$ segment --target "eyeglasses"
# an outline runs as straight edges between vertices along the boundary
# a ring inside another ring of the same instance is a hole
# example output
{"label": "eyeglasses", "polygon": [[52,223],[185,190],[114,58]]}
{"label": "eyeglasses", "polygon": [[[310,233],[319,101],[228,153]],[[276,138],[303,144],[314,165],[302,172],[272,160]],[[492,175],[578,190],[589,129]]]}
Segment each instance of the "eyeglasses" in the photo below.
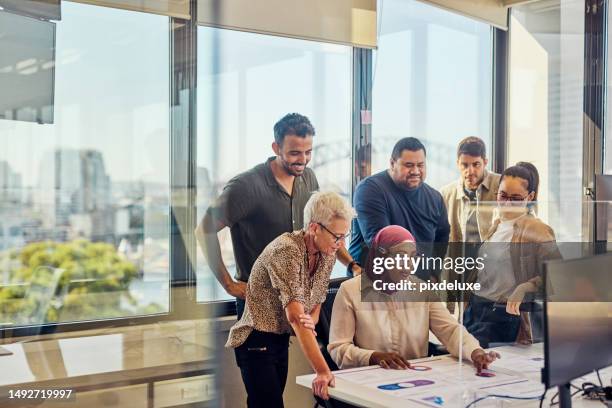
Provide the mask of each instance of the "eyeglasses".
{"label": "eyeglasses", "polygon": [[516,202],[525,201],[525,200],[528,196],[511,195],[507,195],[505,192],[500,191],[499,193],[498,191],[497,199],[500,201],[505,201]]}
{"label": "eyeglasses", "polygon": [[337,243],[342,240],[346,240],[350,235],[350,232],[345,235],[339,234],[337,234],[328,229],[325,225],[319,222],[316,223],[320,226],[330,234],[334,237],[335,241],[333,242]]}

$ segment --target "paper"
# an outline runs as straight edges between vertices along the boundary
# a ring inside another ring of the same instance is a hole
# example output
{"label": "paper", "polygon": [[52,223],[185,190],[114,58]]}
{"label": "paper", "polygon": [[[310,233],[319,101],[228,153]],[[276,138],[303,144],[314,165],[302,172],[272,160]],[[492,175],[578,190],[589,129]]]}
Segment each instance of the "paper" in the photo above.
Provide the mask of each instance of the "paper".
{"label": "paper", "polygon": [[467,403],[469,399],[472,399],[470,395],[461,387],[450,387],[443,389],[433,390],[413,396],[409,400],[423,405],[437,408],[442,407],[464,407]]}
{"label": "paper", "polygon": [[518,374],[532,374],[534,373],[539,374],[544,366],[544,358],[541,356],[533,356],[527,357],[507,355],[506,358],[502,357],[501,359],[495,361],[493,364],[496,368],[501,368],[506,370],[510,370]]}
{"label": "paper", "polygon": [[339,371],[334,374],[343,379],[394,397],[416,401],[425,405],[439,407],[448,406],[447,401],[457,401],[458,396],[470,400],[469,394],[480,394],[535,395],[543,391],[542,384],[522,375],[526,371],[532,371],[539,370],[543,363],[540,357],[534,356],[527,356],[523,357],[517,354],[505,353],[500,360],[495,361],[486,371],[487,375],[483,376],[476,375],[476,369],[469,363],[460,364],[455,360],[448,357],[443,357],[411,363],[412,369],[399,370],[385,369],[375,366]]}

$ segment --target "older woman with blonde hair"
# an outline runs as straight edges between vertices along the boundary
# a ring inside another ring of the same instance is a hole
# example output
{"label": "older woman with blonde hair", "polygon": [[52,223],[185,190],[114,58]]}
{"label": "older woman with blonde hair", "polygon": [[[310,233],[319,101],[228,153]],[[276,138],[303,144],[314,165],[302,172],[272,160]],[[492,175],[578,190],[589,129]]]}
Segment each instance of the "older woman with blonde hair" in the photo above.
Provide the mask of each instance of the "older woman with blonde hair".
{"label": "older woman with blonde hair", "polygon": [[247,407],[283,407],[283,393],[287,377],[289,336],[293,332],[316,374],[313,383],[313,392],[318,396],[328,400],[328,386],[334,386],[334,378],[320,351],[315,338],[314,327],[318,320],[321,304],[325,301],[329,279],[335,262],[335,253],[343,245],[349,230],[350,223],[355,214],[351,206],[336,192],[320,192],[314,194],[306,204],[304,212],[304,229],[282,234],[269,244],[255,262],[247,284],[245,312],[242,317],[231,329],[226,346],[234,348],[237,361],[248,396]]}

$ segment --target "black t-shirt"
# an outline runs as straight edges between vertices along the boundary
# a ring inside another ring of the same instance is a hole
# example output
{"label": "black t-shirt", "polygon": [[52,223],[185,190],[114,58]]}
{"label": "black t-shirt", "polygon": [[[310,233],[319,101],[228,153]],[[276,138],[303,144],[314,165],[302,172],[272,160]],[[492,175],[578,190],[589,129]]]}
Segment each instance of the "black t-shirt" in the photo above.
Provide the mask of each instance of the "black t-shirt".
{"label": "black t-shirt", "polygon": [[264,163],[258,165],[247,171],[236,176],[229,181],[219,197],[208,210],[218,219],[230,228],[237,268],[235,279],[246,282],[256,259],[267,245],[282,233],[303,229],[304,211],[305,205],[312,193],[320,188],[314,172],[310,168],[306,168],[303,175],[294,179],[291,197],[276,180],[270,167],[270,162],[276,158],[271,157]]}

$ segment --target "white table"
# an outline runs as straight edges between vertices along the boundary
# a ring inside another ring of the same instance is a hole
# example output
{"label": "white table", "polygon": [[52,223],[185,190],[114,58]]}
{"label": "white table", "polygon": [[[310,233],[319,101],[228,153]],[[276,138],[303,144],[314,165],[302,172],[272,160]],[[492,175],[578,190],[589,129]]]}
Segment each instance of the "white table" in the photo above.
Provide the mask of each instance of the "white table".
{"label": "white table", "polygon": [[[391,396],[383,391],[379,390],[344,379],[352,370],[342,370],[335,372],[335,388],[329,388],[330,396],[336,399],[358,407],[385,408],[425,407],[426,405],[395,396]],[[518,380],[525,379],[540,383],[541,379],[540,371],[535,365],[530,368],[514,370],[511,363],[514,357],[518,356],[533,359],[543,358],[543,344],[538,344],[530,346],[508,346],[493,349],[501,354],[502,359],[490,366],[499,373],[515,376]],[[497,399],[488,398],[470,406],[473,407],[505,407],[509,405],[516,407],[539,407],[539,400],[523,400]],[[495,389],[487,390],[473,390],[466,386],[465,394],[450,401],[446,400],[443,406],[458,407],[464,407],[476,398],[489,394],[499,393]],[[411,360],[411,364],[456,364],[457,368],[455,372],[459,372],[459,361],[449,355]],[[578,395],[572,399],[572,407],[603,407],[602,402],[585,400]],[[310,389],[314,374],[297,376],[296,383]],[[464,362],[463,370],[459,373],[469,379],[474,374],[474,368]],[[593,374],[572,382],[578,386],[587,380],[598,384],[597,377]],[[603,381],[609,383],[612,373],[612,367],[600,371]],[[513,385],[507,385],[504,394],[516,396],[527,396],[516,392]],[[550,406],[550,401],[557,389],[548,390],[544,406]],[[536,391],[529,392],[529,396],[541,395],[544,389],[543,385]],[[422,377],[426,378],[427,372],[423,372]],[[450,380],[458,380],[458,377]]]}

